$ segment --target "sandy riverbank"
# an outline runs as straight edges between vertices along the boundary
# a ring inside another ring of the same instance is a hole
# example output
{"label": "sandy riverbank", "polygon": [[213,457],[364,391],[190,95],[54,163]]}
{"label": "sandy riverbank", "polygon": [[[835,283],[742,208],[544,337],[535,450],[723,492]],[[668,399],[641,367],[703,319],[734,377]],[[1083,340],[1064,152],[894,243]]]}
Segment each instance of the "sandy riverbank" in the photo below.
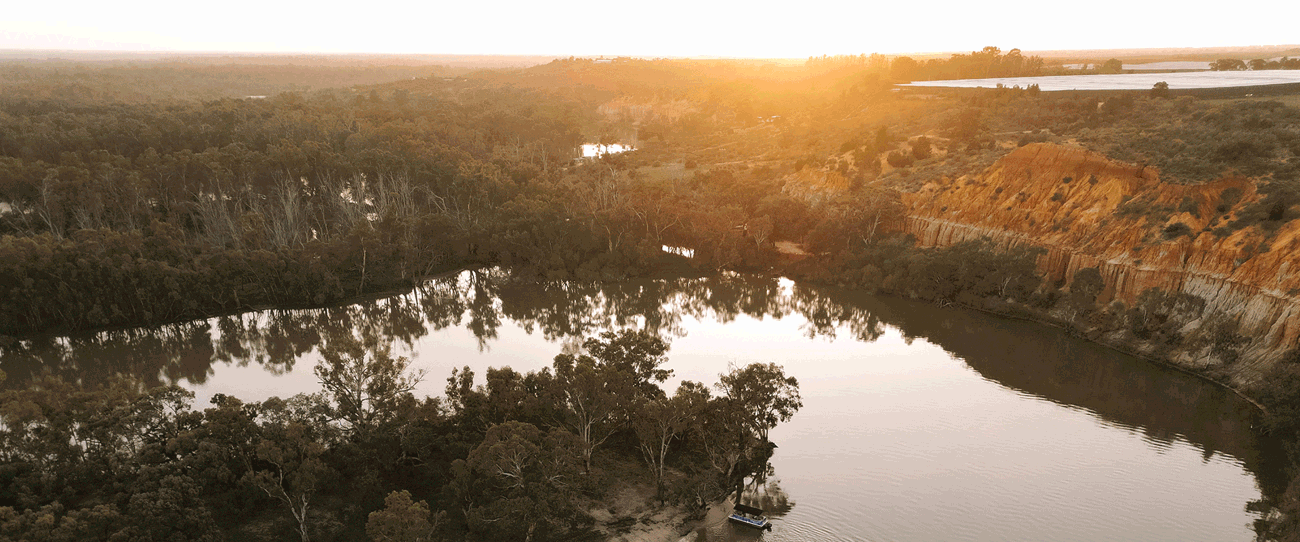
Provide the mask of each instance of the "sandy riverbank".
{"label": "sandy riverbank", "polygon": [[630,485],[616,489],[609,508],[589,511],[596,520],[596,530],[604,534],[608,542],[693,542],[699,537],[698,532],[702,527],[725,521],[730,507],[730,502],[713,503],[702,518],[685,507],[668,505],[661,506],[655,501],[653,489],[641,486]]}

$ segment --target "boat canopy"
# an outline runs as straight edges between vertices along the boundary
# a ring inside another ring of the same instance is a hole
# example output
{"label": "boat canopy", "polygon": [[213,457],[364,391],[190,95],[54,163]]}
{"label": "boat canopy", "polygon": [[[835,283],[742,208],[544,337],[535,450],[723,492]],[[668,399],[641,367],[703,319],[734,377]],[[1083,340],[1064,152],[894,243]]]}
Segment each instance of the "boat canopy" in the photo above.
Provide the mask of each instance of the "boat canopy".
{"label": "boat canopy", "polygon": [[734,508],[735,511],[752,515],[761,516],[765,513],[762,509],[756,508],[741,504],[736,504]]}

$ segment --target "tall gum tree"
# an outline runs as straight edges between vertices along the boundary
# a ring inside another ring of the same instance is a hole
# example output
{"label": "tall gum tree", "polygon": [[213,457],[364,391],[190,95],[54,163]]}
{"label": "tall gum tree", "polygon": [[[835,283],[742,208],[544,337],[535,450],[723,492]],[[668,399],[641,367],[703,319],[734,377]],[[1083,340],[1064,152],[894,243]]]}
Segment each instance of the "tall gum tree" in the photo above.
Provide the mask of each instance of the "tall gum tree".
{"label": "tall gum tree", "polygon": [[618,333],[608,332],[584,342],[585,354],[561,354],[554,357],[555,385],[566,411],[562,421],[578,435],[583,445],[581,452],[585,472],[590,473],[592,451],[628,422],[628,414],[638,400],[663,398],[664,394],[657,384],[670,376],[672,371],[658,368],[665,361],[666,343],[652,334],[631,330],[625,330]]}
{"label": "tall gum tree", "polygon": [[702,435],[713,466],[723,475],[727,486],[734,487],[738,499],[743,487],[745,476],[760,476],[767,471],[767,462],[775,447],[768,438],[770,430],[778,424],[789,420],[802,405],[796,378],[786,376],[782,367],[774,363],[753,363],[741,368],[734,368],[721,376],[716,387],[722,395],[710,402],[706,429]]}
{"label": "tall gum tree", "polygon": [[535,538],[545,538],[576,518],[578,514],[572,499],[578,475],[576,450],[579,446],[573,434],[558,428],[546,433],[531,424],[512,421],[493,426],[486,434],[483,442],[470,453],[464,464],[475,483],[461,486],[460,491],[473,494],[479,498],[461,497],[460,501],[483,503],[478,506],[469,506],[466,514],[470,529],[496,540],[521,540],[529,542]]}
{"label": "tall gum tree", "polygon": [[655,478],[656,496],[662,501],[664,497],[664,489],[665,465],[672,442],[685,432],[706,407],[709,399],[709,391],[707,387],[695,382],[683,381],[673,397],[654,399],[643,401],[632,415],[632,426],[637,436],[640,449]]}
{"label": "tall gum tree", "polygon": [[314,368],[315,373],[325,391],[332,400],[336,415],[348,423],[354,432],[363,432],[389,420],[397,412],[399,403],[409,396],[424,376],[425,371],[408,371],[410,361],[404,357],[393,357],[388,346],[378,344],[367,346],[352,336],[343,335],[321,349],[322,362]]}
{"label": "tall gum tree", "polygon": [[296,523],[302,542],[309,542],[310,511],[317,491],[328,484],[329,478],[335,473],[323,457],[331,443],[337,439],[336,431],[328,421],[328,407],[319,395],[298,395],[286,401],[274,397],[261,404],[262,417],[261,434],[255,446],[254,469],[246,475],[247,482],[288,507]]}

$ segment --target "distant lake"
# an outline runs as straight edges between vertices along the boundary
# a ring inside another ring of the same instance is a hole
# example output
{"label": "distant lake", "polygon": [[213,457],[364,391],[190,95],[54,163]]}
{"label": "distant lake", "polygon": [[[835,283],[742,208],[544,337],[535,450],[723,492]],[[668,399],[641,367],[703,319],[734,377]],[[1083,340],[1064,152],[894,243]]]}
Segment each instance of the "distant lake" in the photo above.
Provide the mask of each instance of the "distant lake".
{"label": "distant lake", "polygon": [[1150,90],[1156,82],[1167,82],[1171,90],[1184,89],[1219,88],[1300,83],[1300,70],[1265,70],[1257,71],[1155,73],[1113,74],[1004,78],[972,79],[936,81],[918,81],[902,85],[916,87],[995,88],[1000,84],[1008,88],[1017,86],[1024,88],[1036,83],[1042,91],[1089,90]]}
{"label": "distant lake", "polygon": [[773,515],[774,531],[759,533],[721,522],[703,528],[708,540],[821,541],[1250,541],[1255,515],[1245,507],[1263,493],[1280,494],[1286,482],[1277,448],[1253,434],[1251,407],[1232,393],[1194,377],[1099,347],[1044,326],[967,311],[760,276],[737,275],[612,283],[520,282],[499,271],[468,271],[424,284],[410,293],[358,304],[314,310],[269,310],[162,327],[25,341],[0,351],[0,367],[11,376],[6,386],[20,386],[42,370],[89,382],[124,373],[145,384],[176,383],[195,391],[200,410],[216,392],[250,401],[319,390],[313,371],[319,347],[344,334],[379,339],[429,373],[418,393],[439,396],[453,367],[470,366],[482,384],[487,367],[511,366],[522,373],[550,366],[552,358],[602,330],[634,327],[653,331],[670,340],[668,390],[684,379],[713,383],[732,363],[777,362],[799,380],[804,408],[770,435],[778,447],[760,503]]}
{"label": "distant lake", "polygon": [[589,158],[598,157],[607,154],[616,154],[636,149],[630,145],[616,144],[605,145],[601,144],[583,144],[581,147],[582,157]]}
{"label": "distant lake", "polygon": [[[1126,63],[1122,66],[1124,70],[1145,71],[1170,70],[1209,70],[1210,61],[1167,61],[1165,62],[1157,62],[1134,64],[1130,64]],[[1086,64],[1065,64],[1064,67],[1070,69],[1082,69]],[[1090,64],[1087,66],[1095,66],[1095,64]]]}

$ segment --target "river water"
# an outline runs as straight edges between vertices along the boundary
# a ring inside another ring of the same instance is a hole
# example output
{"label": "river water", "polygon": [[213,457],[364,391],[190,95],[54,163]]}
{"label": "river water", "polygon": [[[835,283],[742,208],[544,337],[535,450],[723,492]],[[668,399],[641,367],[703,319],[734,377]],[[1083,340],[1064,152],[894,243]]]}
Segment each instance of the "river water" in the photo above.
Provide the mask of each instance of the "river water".
{"label": "river water", "polygon": [[667,367],[675,371],[665,390],[685,379],[711,383],[732,364],[776,362],[799,381],[804,406],[791,421],[772,431],[774,475],[751,495],[773,515],[774,530],[765,534],[720,522],[696,532],[699,540],[836,541],[1187,541],[1251,541],[1249,501],[1280,492],[1285,482],[1276,445],[1255,437],[1249,405],[1231,393],[1193,377],[1096,346],[1047,327],[967,311],[747,275],[600,284],[518,282],[497,271],[469,271],[426,284],[405,295],[328,309],[264,311],[171,326],[21,342],[0,351],[0,366],[17,386],[44,369],[84,381],[128,373],[151,383],[177,383],[196,392],[196,409],[218,392],[250,401],[319,390],[312,371],[318,346],[341,334],[376,337],[429,373],[418,392],[438,396],[453,367],[470,366],[481,380],[487,367],[509,365],[521,373],[549,366],[552,358],[602,330],[632,327],[654,330],[672,341]]}

